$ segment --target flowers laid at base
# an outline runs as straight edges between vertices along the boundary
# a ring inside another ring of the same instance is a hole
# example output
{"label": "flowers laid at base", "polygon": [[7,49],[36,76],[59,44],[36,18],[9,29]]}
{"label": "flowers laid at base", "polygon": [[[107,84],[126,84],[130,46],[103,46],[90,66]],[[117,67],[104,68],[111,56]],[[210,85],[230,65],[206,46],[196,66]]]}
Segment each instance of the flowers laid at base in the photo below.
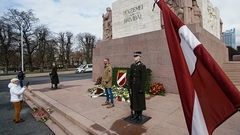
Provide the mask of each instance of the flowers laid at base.
{"label": "flowers laid at base", "polygon": [[[119,101],[123,101],[130,102],[129,92],[127,88],[121,87],[119,87],[115,85],[114,85],[110,88],[112,88],[112,92],[114,96],[114,98],[118,100]],[[145,94],[156,95],[160,95],[164,96],[166,95],[165,90],[165,88],[161,82],[155,82],[151,84],[150,87],[149,91],[146,91]],[[88,91],[89,92],[91,93],[91,98],[95,98],[100,96],[104,96],[105,94],[104,88],[99,84],[99,85],[94,86],[93,88],[89,88]],[[99,78],[100,80],[100,77]]]}
{"label": "flowers laid at base", "polygon": [[164,95],[166,95],[165,90],[165,88],[161,82],[155,82],[151,84],[150,85],[149,94],[158,95],[166,96]]}
{"label": "flowers laid at base", "polygon": [[119,101],[123,101],[130,102],[129,92],[128,92],[127,88],[121,87],[120,87],[113,85],[112,87],[112,91],[114,95],[115,98]]}
{"label": "flowers laid at base", "polygon": [[54,110],[49,107],[48,106],[47,111],[51,114]]}
{"label": "flowers laid at base", "polygon": [[91,95],[91,98],[95,98],[99,96],[104,95],[104,89],[101,85],[97,85],[93,87],[88,89],[88,93],[89,91],[91,93],[90,97]]}
{"label": "flowers laid at base", "polygon": [[[46,122],[49,118],[50,119],[48,116],[48,114],[43,110],[35,107],[32,108],[33,111],[31,112],[32,116],[36,119],[36,121],[42,122]],[[49,111],[47,112],[51,113],[53,112],[52,108],[50,112]]]}
{"label": "flowers laid at base", "polygon": [[100,85],[101,83],[102,77],[101,76],[99,77],[98,78],[96,82],[95,85]]}
{"label": "flowers laid at base", "polygon": [[[130,102],[129,96],[127,88],[121,87],[119,87],[114,85],[110,88],[112,88],[112,92],[114,97],[115,98],[119,101],[125,101]],[[91,93],[91,98],[95,98],[100,96],[105,95],[105,93],[104,89],[101,85],[97,85],[92,88],[89,88],[88,91],[89,92]]]}

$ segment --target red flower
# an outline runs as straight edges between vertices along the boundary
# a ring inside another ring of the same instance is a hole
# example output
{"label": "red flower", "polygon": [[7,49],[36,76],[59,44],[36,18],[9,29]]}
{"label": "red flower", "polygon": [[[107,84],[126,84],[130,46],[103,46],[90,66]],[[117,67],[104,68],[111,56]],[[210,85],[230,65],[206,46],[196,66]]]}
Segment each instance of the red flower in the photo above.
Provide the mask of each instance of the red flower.
{"label": "red flower", "polygon": [[165,89],[163,85],[163,83],[159,82],[155,82],[151,84],[150,83],[150,88],[149,93],[156,95],[160,95],[165,94]]}

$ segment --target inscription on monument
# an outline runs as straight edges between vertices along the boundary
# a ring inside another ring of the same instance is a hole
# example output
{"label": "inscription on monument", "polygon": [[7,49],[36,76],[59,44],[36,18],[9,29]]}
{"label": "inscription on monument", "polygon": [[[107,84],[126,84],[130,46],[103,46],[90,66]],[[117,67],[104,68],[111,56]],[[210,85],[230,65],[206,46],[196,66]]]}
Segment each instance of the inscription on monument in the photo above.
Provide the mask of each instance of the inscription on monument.
{"label": "inscription on monument", "polygon": [[130,22],[135,21],[139,19],[142,19],[142,15],[139,11],[143,9],[143,4],[140,5],[135,7],[134,7],[128,10],[123,11],[123,14],[125,18],[124,19],[124,24]]}
{"label": "inscription on monument", "polygon": [[118,0],[112,4],[112,10],[113,14],[112,18],[113,24],[113,39],[129,36],[148,32],[155,31],[161,29],[160,18],[160,8],[156,8],[154,9],[156,10],[152,11],[154,1],[146,0]]}
{"label": "inscription on monument", "polygon": [[[149,32],[158,30],[162,29],[164,25],[162,19],[161,20],[160,8],[156,8],[152,11],[154,1],[148,0],[118,0],[112,4],[113,13],[112,16],[113,39],[134,35]],[[197,23],[209,32],[216,36],[216,37],[220,38],[220,17],[219,10],[211,4],[210,0],[165,0],[173,11],[174,11],[179,18],[183,20],[186,24]],[[185,16],[184,13],[188,13]]]}

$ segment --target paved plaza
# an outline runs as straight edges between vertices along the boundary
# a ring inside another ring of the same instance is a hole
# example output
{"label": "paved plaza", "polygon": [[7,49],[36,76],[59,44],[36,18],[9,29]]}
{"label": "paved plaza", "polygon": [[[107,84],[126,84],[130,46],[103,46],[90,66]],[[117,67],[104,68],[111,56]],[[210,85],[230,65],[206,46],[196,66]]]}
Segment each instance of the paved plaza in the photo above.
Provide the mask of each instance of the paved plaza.
{"label": "paved plaza", "polygon": [[[171,94],[169,93],[165,96],[156,96],[150,97],[146,99],[147,110],[143,112],[143,114],[152,117],[149,121],[140,126],[134,125],[123,120],[125,118],[130,115],[129,103],[125,102],[120,102],[115,99],[115,107],[109,109],[100,105],[105,101],[105,97],[90,98],[90,94],[87,89],[94,86],[94,82],[90,79],[86,79],[84,80],[63,82],[58,86],[62,89],[54,90],[49,90],[49,84],[34,85],[29,88],[33,93],[41,98],[44,98],[45,102],[49,102],[47,104],[56,108],[53,114],[59,112],[72,121],[78,124],[67,125],[69,126],[64,128],[70,128],[77,125],[88,133],[93,134],[132,135],[138,135],[142,134],[151,135],[187,135],[188,133],[184,117],[179,95],[177,94]],[[236,113],[221,125],[215,130],[214,135],[239,135],[240,131],[238,128],[240,124],[240,113]]]}

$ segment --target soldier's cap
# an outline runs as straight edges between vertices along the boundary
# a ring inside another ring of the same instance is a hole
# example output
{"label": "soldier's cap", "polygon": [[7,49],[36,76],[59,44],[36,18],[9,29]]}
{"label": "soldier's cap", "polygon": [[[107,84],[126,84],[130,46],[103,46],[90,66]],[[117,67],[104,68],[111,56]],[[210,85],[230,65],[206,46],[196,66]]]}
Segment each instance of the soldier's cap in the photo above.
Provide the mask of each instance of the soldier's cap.
{"label": "soldier's cap", "polygon": [[138,51],[139,52],[134,52],[134,57],[140,56],[141,57],[142,52]]}

